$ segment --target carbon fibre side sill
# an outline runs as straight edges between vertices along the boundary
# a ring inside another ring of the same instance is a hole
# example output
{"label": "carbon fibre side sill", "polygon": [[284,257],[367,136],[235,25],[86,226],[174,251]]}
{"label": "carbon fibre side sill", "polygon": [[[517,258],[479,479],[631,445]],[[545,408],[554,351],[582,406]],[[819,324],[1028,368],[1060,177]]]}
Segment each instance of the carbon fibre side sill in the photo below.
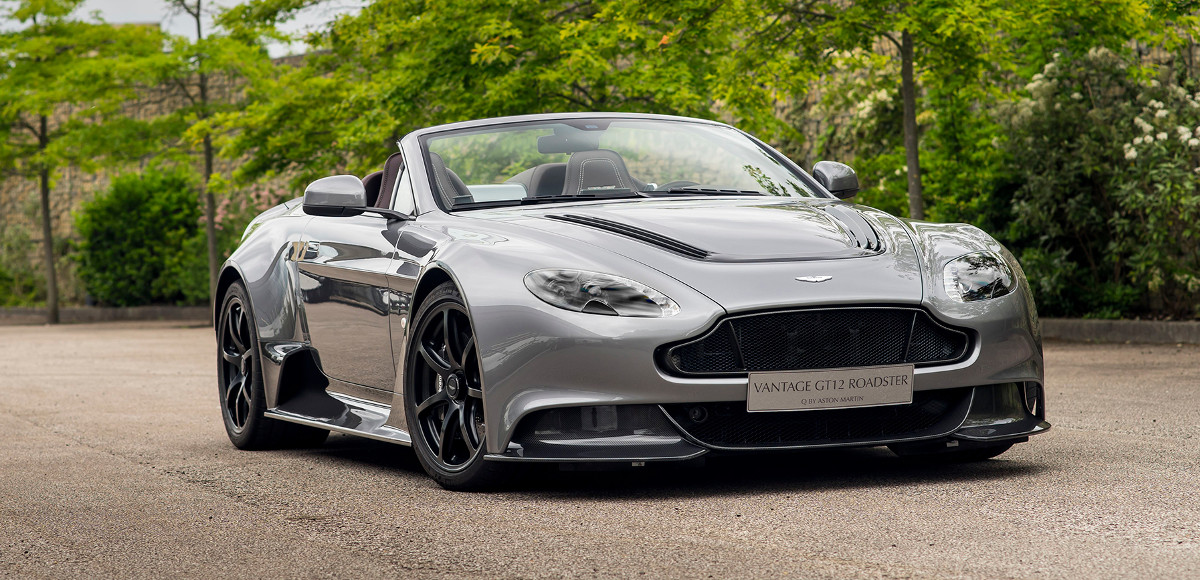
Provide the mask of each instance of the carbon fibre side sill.
{"label": "carbon fibre side sill", "polygon": [[269,410],[264,413],[266,417],[397,444],[411,445],[411,438],[407,432],[384,424],[390,412],[391,407],[336,393],[328,393],[326,397],[344,406],[336,415],[329,417],[317,417],[287,410],[283,407]]}

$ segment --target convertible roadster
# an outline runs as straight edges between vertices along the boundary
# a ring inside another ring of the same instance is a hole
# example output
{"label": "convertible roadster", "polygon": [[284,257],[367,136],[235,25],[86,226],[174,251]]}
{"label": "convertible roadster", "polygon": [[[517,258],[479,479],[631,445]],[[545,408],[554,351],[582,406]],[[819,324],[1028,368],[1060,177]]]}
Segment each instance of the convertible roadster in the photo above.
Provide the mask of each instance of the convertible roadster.
{"label": "convertible roadster", "polygon": [[987,459],[1047,429],[1041,339],[1034,303],[1019,264],[1003,246],[975,226],[906,220],[848,201],[860,187],[854,171],[841,163],[817,162],[811,175],[760,140],[722,123],[669,116],[622,114],[555,114],[472,121],[428,128],[406,135],[381,170],[364,177],[337,175],[313,181],[302,197],[266,211],[250,224],[214,288],[221,411],[230,440],[240,449],[317,445],[331,430],[411,446],[428,474],[448,489],[494,486],[522,462],[616,462],[630,466],[724,454],[854,446],[886,446],[899,455],[958,461]]}

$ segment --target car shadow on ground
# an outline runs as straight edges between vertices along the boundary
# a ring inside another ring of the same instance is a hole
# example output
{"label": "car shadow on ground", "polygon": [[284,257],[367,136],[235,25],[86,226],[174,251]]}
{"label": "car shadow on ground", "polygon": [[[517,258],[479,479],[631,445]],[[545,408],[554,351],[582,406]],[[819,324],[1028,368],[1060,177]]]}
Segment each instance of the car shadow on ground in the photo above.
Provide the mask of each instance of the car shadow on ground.
{"label": "car shadow on ground", "polygon": [[307,454],[319,456],[334,461],[375,468],[383,472],[393,472],[425,476],[424,471],[411,448],[395,444],[349,435],[333,433],[325,443],[319,447],[297,451]]}
{"label": "car shadow on ground", "polygon": [[617,471],[550,472],[549,476],[527,482],[519,492],[541,500],[575,500],[581,497],[620,499],[661,499],[715,495],[757,494],[769,489],[773,492],[811,492],[835,490],[901,487],[945,482],[974,483],[1034,476],[1051,468],[1038,463],[1001,457],[983,462],[952,464],[902,459],[883,448],[841,449],[707,458],[701,465],[680,465],[660,464]]}
{"label": "car shadow on ground", "polygon": [[[515,465],[512,481],[494,492],[502,495],[540,501],[574,501],[582,498],[619,500],[761,493],[765,488],[777,492],[811,492],[827,490],[878,488],[952,482],[969,484],[1036,476],[1054,467],[1019,456],[1019,452],[1011,451],[992,460],[969,463],[942,463],[903,459],[881,448],[857,448],[707,457],[700,461],[652,463],[644,467],[633,467],[628,464],[596,464],[564,467],[534,464]],[[306,451],[331,460],[369,466],[398,475],[426,477],[411,448],[349,436],[332,436],[324,446]]]}

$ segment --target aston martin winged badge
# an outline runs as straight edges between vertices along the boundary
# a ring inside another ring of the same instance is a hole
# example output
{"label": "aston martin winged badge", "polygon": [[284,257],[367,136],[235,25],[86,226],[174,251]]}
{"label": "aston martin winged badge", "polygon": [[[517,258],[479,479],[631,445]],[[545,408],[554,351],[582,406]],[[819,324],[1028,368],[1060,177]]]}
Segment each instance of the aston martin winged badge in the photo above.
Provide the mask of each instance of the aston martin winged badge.
{"label": "aston martin winged badge", "polygon": [[817,283],[825,282],[833,278],[832,276],[824,275],[819,276],[804,276],[796,277],[795,280],[804,282]]}

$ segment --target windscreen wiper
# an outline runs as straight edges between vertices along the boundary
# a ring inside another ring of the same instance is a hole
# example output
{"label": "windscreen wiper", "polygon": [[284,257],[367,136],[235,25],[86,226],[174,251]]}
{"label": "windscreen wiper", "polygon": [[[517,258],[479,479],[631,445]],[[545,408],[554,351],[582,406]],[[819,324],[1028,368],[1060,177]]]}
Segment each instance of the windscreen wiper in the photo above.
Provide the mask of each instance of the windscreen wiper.
{"label": "windscreen wiper", "polygon": [[573,196],[566,196],[565,199],[616,199],[636,197],[649,197],[648,193],[626,188],[607,188],[601,189],[584,190]]}
{"label": "windscreen wiper", "polygon": [[760,196],[765,195],[762,191],[730,189],[710,187],[687,186],[683,187],[672,188],[665,190],[655,190],[649,193],[685,194],[708,195],[755,195]]}
{"label": "windscreen wiper", "polygon": [[451,211],[463,209],[483,209],[509,207],[550,203],[559,203],[577,201],[589,201],[601,199],[625,199],[643,197],[653,197],[645,193],[626,189],[622,190],[606,190],[598,195],[594,193],[586,192],[576,196],[562,196],[530,197],[518,199],[456,203],[452,206]]}

